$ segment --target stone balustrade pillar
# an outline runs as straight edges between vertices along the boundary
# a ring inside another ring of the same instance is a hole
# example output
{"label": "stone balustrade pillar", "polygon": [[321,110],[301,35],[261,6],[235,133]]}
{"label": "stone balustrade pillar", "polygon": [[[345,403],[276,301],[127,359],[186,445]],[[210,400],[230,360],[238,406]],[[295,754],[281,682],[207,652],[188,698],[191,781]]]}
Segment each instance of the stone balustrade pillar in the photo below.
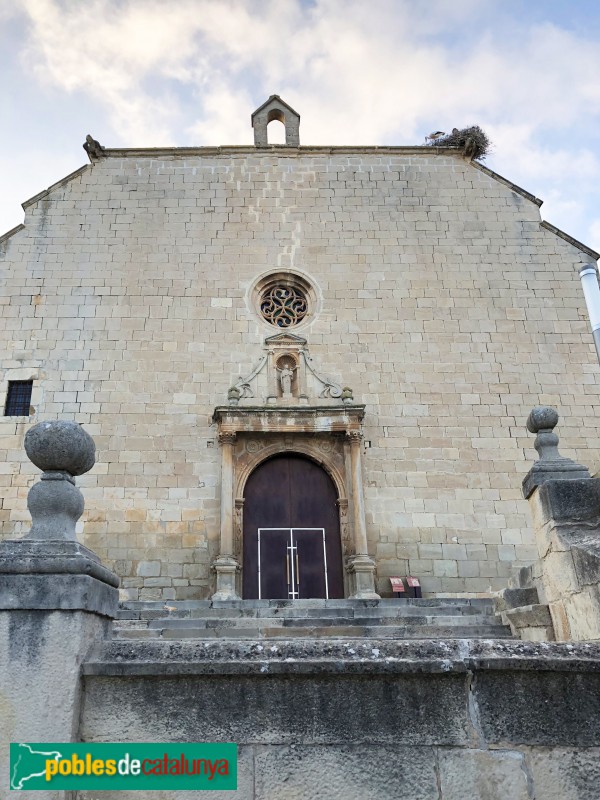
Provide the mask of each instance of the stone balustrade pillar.
{"label": "stone balustrade pillar", "polygon": [[[89,471],[95,463],[95,447],[92,438],[76,423],[64,421],[40,422],[30,429],[25,438],[25,449],[32,462],[43,471],[41,480],[29,490],[28,505],[33,521],[30,532],[21,540],[6,540],[0,543],[0,733],[0,782],[2,798],[22,798],[27,792],[6,790],[9,784],[9,742],[78,742],[81,693],[81,666],[94,644],[109,636],[111,620],[116,616],[118,604],[118,577],[102,565],[95,554],[75,540],[75,526],[84,509],[83,495],[75,485],[75,477]],[[61,800],[72,794],[50,790],[34,792],[38,800]]]}
{"label": "stone balustrade pillar", "polygon": [[528,431],[536,434],[535,447],[540,457],[523,481],[523,495],[529,500],[539,557],[537,589],[540,601],[549,607],[556,640],[580,640],[600,638],[600,480],[591,478],[588,469],[561,455],[558,450],[559,438],[553,431],[559,419],[557,411],[549,407],[535,407],[527,420]]}

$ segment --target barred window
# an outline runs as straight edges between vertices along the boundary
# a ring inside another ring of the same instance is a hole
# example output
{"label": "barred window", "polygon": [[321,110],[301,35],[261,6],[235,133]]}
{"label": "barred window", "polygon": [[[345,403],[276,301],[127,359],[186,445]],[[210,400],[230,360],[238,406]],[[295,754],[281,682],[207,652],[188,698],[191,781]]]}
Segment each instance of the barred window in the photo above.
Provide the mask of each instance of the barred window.
{"label": "barred window", "polygon": [[30,410],[33,380],[26,381],[9,381],[7,394],[4,412],[4,416],[30,416]]}

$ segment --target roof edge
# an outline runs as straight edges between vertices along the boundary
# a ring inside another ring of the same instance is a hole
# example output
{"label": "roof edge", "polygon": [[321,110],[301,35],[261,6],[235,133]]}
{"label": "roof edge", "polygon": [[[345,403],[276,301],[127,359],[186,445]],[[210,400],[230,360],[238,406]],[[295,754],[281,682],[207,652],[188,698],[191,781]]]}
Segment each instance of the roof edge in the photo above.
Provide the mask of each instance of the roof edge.
{"label": "roof edge", "polygon": [[55,189],[65,185],[75,178],[82,174],[89,169],[90,165],[86,164],[63,178],[22,203],[21,205],[24,210],[47,195]]}
{"label": "roof edge", "polygon": [[592,257],[596,261],[600,258],[600,254],[581,242],[545,220],[540,221],[541,227],[545,228],[581,251]]}
{"label": "roof edge", "polygon": [[508,187],[525,198],[532,202],[540,208],[544,201],[534,195],[526,190],[480,163],[472,160],[470,164],[490,177]]}
{"label": "roof edge", "polygon": [[3,243],[17,233],[25,228],[25,224],[21,223],[16,226],[0,236],[0,243]]}
{"label": "roof edge", "polygon": [[382,145],[344,145],[340,146],[322,145],[306,145],[297,147],[281,144],[271,144],[263,146],[257,146],[253,145],[234,145],[179,147],[133,148],[105,148],[105,153],[103,157],[149,157],[210,155],[259,154],[274,154],[289,155],[317,153],[327,154],[342,153],[394,153],[424,156],[430,155],[433,151],[436,155],[457,155],[457,148],[435,148],[430,146],[416,145],[404,146]]}

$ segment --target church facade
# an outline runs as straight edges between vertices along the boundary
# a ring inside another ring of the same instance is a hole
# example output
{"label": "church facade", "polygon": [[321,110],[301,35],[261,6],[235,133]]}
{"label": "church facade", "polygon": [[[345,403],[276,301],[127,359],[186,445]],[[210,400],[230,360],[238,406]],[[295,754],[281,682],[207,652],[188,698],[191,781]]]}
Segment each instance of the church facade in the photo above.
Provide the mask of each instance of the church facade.
{"label": "church facade", "polygon": [[[0,239],[2,373],[0,435],[1,536],[11,539],[29,530],[26,494],[35,476],[23,452],[23,436],[33,422],[67,418],[83,424],[99,447],[96,467],[78,482],[87,500],[81,539],[118,573],[126,597],[146,600],[377,597],[391,594],[390,577],[415,576],[427,595],[480,594],[503,587],[515,566],[530,564],[538,557],[520,484],[533,455],[524,422],[532,406],[547,403],[561,410],[561,450],[582,463],[594,464],[600,436],[581,435],[577,423],[598,400],[598,370],[577,271],[599,255],[539,218],[539,199],[453,149],[437,147],[300,147],[298,114],[275,95],[252,115],[255,146],[106,150],[88,137],[89,164],[25,203],[25,223]],[[286,125],[286,145],[269,145],[266,126],[275,119]]]}

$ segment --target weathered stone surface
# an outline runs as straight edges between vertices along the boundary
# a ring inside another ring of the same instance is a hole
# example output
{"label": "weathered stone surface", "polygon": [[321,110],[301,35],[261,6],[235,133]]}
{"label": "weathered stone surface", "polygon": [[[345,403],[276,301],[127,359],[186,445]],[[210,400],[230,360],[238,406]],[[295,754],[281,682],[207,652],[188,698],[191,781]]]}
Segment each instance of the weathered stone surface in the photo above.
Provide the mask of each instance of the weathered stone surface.
{"label": "weathered stone surface", "polygon": [[600,526],[597,531],[582,533],[572,537],[573,542],[571,552],[574,566],[580,586],[583,586],[587,584],[596,586],[600,584]]}
{"label": "weathered stone surface", "polygon": [[0,544],[0,609],[76,610],[89,611],[113,618],[117,615],[119,581],[116,575],[102,565],[96,555],[77,542],[23,539],[15,541],[7,540]]}
{"label": "weathered stone surface", "polygon": [[463,677],[431,674],[425,679],[411,675],[366,680],[358,676],[320,676],[316,679],[292,674],[271,676],[265,671],[261,677],[212,675],[160,679],[160,692],[152,691],[157,685],[153,678],[114,679],[87,676],[83,734],[87,740],[109,741],[125,739],[158,740],[162,737],[212,741],[234,741],[241,744],[268,743],[379,743],[395,744],[398,739],[398,720],[419,720],[417,724],[406,729],[402,737],[405,744],[463,744],[467,742],[468,721]]}
{"label": "weathered stone surface", "polygon": [[552,627],[552,621],[549,609],[546,605],[537,604],[535,605],[524,606],[507,610],[504,615],[515,629],[519,629],[531,627]]}
{"label": "weathered stone surface", "polygon": [[327,747],[279,747],[257,748],[255,767],[256,777],[256,800],[372,800],[381,800],[401,795],[412,800],[438,800],[435,770],[435,758],[432,748],[410,748],[402,746],[337,746]]}
{"label": "weathered stone surface", "polygon": [[[108,634],[106,618],[78,611],[73,612],[21,610],[17,611],[0,611],[0,738],[0,782],[2,799],[22,800],[24,792],[5,793],[9,782],[9,742],[76,741],[78,737],[80,702],[80,685],[79,676],[81,664],[93,642]],[[40,800],[58,800],[57,792],[34,792]]]}
{"label": "weathered stone surface", "polygon": [[595,586],[585,586],[580,592],[571,594],[562,605],[567,619],[570,637],[577,640],[600,640],[600,585]]}
{"label": "weathered stone surface", "polygon": [[490,670],[492,675],[501,671],[567,673],[600,673],[600,643],[538,643],[514,640],[392,640],[372,639],[364,642],[335,639],[280,640],[275,643],[249,640],[152,641],[138,642],[114,640],[98,645],[84,666],[84,674],[104,676],[251,675],[303,674],[308,675],[336,675],[453,674],[464,675],[469,671]]}
{"label": "weathered stone surface", "polygon": [[532,751],[527,757],[536,793],[535,797],[541,800],[597,800],[600,795],[600,750],[596,748],[574,749],[540,749]]}
{"label": "weathered stone surface", "polygon": [[160,566],[161,566],[159,561],[141,561],[138,565],[136,572],[138,576],[145,577],[154,577],[160,575]]}
{"label": "weathered stone surface", "polygon": [[97,555],[83,545],[77,542],[61,540],[43,541],[24,539],[20,540],[5,540],[0,543],[0,573],[15,574],[59,574],[66,573],[90,575],[116,587],[120,584],[115,574],[102,565]]}
{"label": "weathered stone surface", "polygon": [[482,734],[488,744],[504,746],[530,745],[578,746],[587,747],[600,745],[600,673],[568,673],[554,671],[483,671],[478,673],[472,692]]}
{"label": "weathered stone surface", "polygon": [[72,611],[76,610],[92,612],[114,619],[118,605],[118,590],[95,578],[84,575],[9,575],[3,574],[0,583],[0,609],[6,610],[17,609],[46,610],[58,609]]}
{"label": "weathered stone surface", "polygon": [[546,519],[558,523],[563,522],[572,523],[593,520],[597,520],[600,516],[600,478],[589,478],[581,480],[569,480],[553,479],[539,487],[539,496]]}
{"label": "weathered stone surface", "polygon": [[28,494],[27,505],[32,518],[32,526],[25,538],[33,540],[59,540],[76,541],[76,525],[84,510],[84,499],[82,493],[69,479],[67,473],[44,473],[41,480],[32,486]]}
{"label": "weathered stone surface", "polygon": [[[440,795],[443,800],[531,800],[523,754],[518,752],[505,752],[449,749],[439,751]],[[539,794],[540,800],[548,800],[547,796]]]}
{"label": "weathered stone surface", "polygon": [[505,610],[534,604],[538,604],[538,593],[534,586],[529,588],[508,588],[499,593],[494,596],[494,605],[497,613]]}
{"label": "weathered stone surface", "polygon": [[90,470],[94,466],[95,460],[95,443],[91,436],[77,423],[65,420],[41,421],[28,430],[25,436],[24,445],[28,457],[38,468],[44,471],[64,471],[74,476],[82,475]]}

